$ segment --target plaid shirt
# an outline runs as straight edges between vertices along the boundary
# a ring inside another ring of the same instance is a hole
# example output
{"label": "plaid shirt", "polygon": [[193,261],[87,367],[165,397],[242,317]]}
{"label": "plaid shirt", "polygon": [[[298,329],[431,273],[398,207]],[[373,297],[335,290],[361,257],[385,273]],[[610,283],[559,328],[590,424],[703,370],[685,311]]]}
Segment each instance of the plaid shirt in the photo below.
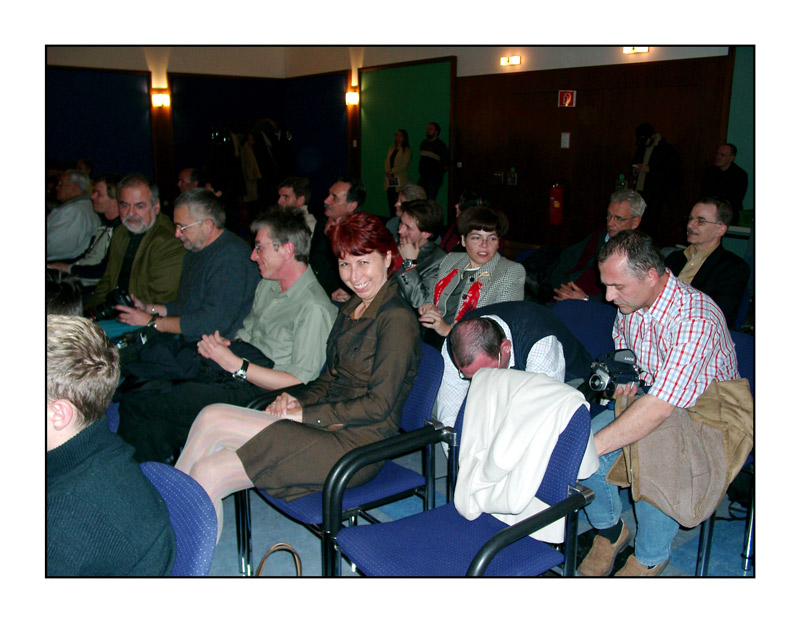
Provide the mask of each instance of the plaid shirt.
{"label": "plaid shirt", "polygon": [[726,325],[724,314],[708,296],[681,282],[670,273],[664,289],[647,312],[641,309],[626,315],[618,312],[614,327],[613,337],[617,349],[629,348],[634,351],[646,385],[653,385],[648,393],[677,407],[686,408],[692,406],[713,380],[722,381],[739,378],[735,348]]}

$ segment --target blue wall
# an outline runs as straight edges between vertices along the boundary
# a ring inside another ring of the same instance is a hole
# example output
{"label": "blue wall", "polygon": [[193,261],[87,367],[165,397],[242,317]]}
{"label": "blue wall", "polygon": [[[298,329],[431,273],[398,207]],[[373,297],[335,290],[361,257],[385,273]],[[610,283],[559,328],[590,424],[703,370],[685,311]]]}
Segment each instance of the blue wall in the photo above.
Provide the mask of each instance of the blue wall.
{"label": "blue wall", "polygon": [[115,172],[123,175],[135,171],[152,177],[153,167],[148,74],[47,67],[45,75],[45,157],[56,158],[63,163],[87,157],[94,162],[94,175]]}
{"label": "blue wall", "polygon": [[[245,123],[268,118],[288,128],[299,174],[308,177],[312,183],[312,210],[321,214],[323,200],[330,185],[347,168],[347,115],[344,97],[346,90],[346,73],[282,80],[220,77],[196,75],[170,75],[176,167],[202,166],[207,153],[211,126]],[[113,171],[122,174],[138,171],[150,177],[154,175],[150,121],[149,74],[47,67],[46,75],[46,156],[65,161],[88,157],[95,162],[95,174]]]}

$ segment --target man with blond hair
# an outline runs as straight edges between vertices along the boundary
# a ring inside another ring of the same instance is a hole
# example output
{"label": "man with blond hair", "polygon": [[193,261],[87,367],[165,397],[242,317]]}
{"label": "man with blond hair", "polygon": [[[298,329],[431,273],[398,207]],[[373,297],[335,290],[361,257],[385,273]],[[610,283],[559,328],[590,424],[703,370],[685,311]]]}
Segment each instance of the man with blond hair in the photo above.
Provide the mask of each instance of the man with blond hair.
{"label": "man with blond hair", "polygon": [[133,449],[110,431],[104,415],[119,380],[119,361],[116,349],[96,324],[79,316],[47,315],[46,476],[46,569],[49,576],[135,576],[170,575],[175,557],[175,538],[165,503],[132,458]]}

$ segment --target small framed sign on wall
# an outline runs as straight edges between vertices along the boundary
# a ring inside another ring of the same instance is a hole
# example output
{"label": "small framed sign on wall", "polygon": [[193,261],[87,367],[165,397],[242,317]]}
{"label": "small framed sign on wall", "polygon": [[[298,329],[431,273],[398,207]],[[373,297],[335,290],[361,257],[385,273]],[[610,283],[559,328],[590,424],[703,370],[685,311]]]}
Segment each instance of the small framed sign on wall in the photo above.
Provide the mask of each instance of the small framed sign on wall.
{"label": "small framed sign on wall", "polygon": [[559,90],[558,95],[558,107],[575,107],[576,103],[576,90]]}

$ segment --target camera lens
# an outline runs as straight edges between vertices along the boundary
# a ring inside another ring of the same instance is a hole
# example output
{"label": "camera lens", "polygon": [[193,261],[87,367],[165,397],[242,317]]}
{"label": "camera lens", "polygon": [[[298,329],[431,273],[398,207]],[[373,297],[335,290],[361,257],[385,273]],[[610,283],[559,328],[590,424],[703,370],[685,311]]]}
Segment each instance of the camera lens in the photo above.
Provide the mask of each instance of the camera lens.
{"label": "camera lens", "polygon": [[589,380],[589,385],[592,390],[597,392],[604,391],[608,386],[610,378],[606,372],[602,370],[600,370],[592,375]]}

